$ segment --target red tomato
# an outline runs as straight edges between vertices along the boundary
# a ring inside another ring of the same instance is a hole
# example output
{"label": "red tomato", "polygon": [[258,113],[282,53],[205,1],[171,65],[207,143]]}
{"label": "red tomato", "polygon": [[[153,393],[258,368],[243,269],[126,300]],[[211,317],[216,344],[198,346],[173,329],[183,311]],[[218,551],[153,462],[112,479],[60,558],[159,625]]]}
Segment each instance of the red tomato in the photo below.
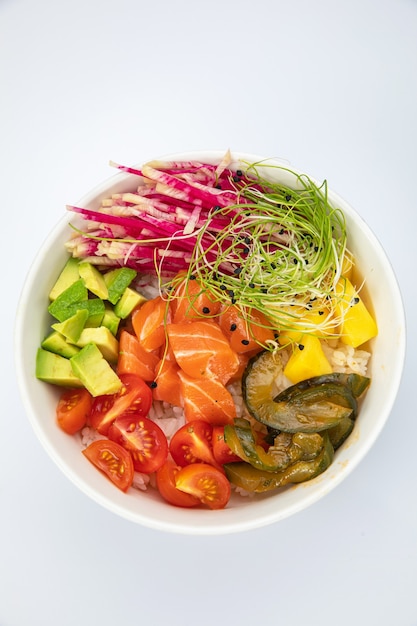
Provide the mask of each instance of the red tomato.
{"label": "red tomato", "polygon": [[212,442],[213,454],[216,461],[220,466],[226,463],[235,462],[241,461],[241,458],[234,454],[226,442],[224,438],[224,426],[214,426],[213,429]]}
{"label": "red tomato", "polygon": [[102,434],[107,435],[108,430],[113,421],[120,415],[127,412],[133,412],[137,415],[142,416],[146,416],[150,409],[152,402],[152,392],[149,386],[139,377],[133,374],[125,374],[119,376],[123,384],[121,390],[116,394],[108,396],[99,396],[94,399],[90,419],[90,424]]}
{"label": "red tomato", "polygon": [[212,449],[212,439],[213,427],[209,423],[202,420],[194,420],[183,426],[172,436],[169,449],[173,459],[177,465],[182,466],[199,462],[203,462],[217,466]]}
{"label": "red tomato", "polygon": [[92,407],[93,399],[90,393],[85,389],[75,389],[65,390],[62,394],[58,403],[56,411],[57,420],[58,424],[63,431],[72,435],[82,429],[86,424]]}
{"label": "red tomato", "polygon": [[224,508],[230,499],[231,491],[231,487],[229,481],[222,472],[211,465],[204,463],[194,463],[181,468],[175,476],[175,482],[178,489],[194,496],[211,509],[220,509]]}
{"label": "red tomato", "polygon": [[167,461],[156,471],[156,481],[157,487],[162,497],[170,504],[181,507],[192,507],[200,504],[200,500],[189,494],[183,492],[176,488],[175,482],[175,478],[180,468],[175,462],[168,458]]}
{"label": "red tomato", "polygon": [[157,424],[151,420],[145,417],[131,413],[126,413],[116,418],[108,431],[108,437],[122,446],[131,453],[135,470],[144,473],[151,473],[157,471],[163,464],[166,460],[168,455],[168,444],[165,434]]}
{"label": "red tomato", "polygon": [[121,490],[125,492],[132,485],[134,474],[134,468],[132,458],[129,453],[123,447],[112,441],[106,440],[98,440],[93,442],[86,448],[82,452],[90,462],[94,465]]}

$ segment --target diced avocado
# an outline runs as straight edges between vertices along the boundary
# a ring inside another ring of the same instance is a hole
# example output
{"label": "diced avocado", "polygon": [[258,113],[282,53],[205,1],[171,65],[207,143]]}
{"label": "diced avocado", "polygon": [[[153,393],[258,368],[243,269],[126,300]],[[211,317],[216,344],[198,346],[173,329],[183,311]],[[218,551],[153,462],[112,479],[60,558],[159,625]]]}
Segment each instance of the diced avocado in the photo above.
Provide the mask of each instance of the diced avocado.
{"label": "diced avocado", "polygon": [[81,308],[80,303],[87,300],[88,296],[88,292],[82,279],[79,279],[73,283],[66,289],[49,305],[48,310],[51,315],[61,322],[68,318],[76,312],[77,308]]}
{"label": "diced avocado", "polygon": [[137,272],[130,268],[124,267],[111,270],[104,274],[104,279],[108,289],[108,300],[114,305],[118,302],[125,290],[136,276]]}
{"label": "diced avocado", "polygon": [[80,276],[83,280],[88,290],[97,296],[102,299],[108,299],[108,289],[103,276],[97,268],[89,262],[83,261],[78,266]]}
{"label": "diced avocado", "polygon": [[41,346],[43,349],[57,354],[68,359],[73,356],[79,352],[80,348],[70,343],[68,343],[66,339],[62,334],[57,331],[53,331],[42,341]]}
{"label": "diced avocado", "polygon": [[124,319],[139,305],[146,301],[145,297],[129,287],[125,289],[123,294],[115,306],[114,309],[115,314],[120,318]]}
{"label": "diced avocado", "polygon": [[59,322],[52,324],[52,328],[62,334],[69,342],[73,343],[77,343],[89,315],[88,309],[81,309],[76,311],[76,313],[62,322]]}
{"label": "diced avocado", "polygon": [[99,298],[91,298],[82,304],[87,310],[89,315],[85,324],[85,327],[97,327],[101,325],[105,310],[105,305],[103,301]]}
{"label": "diced avocado", "polygon": [[117,363],[119,352],[119,344],[117,340],[113,335],[109,329],[103,326],[93,328],[85,328],[82,332],[76,344],[82,348],[88,344],[93,343],[98,347],[105,359],[111,363]]}
{"label": "diced avocado", "polygon": [[120,390],[122,386],[122,382],[109,364],[105,359],[97,346],[93,343],[90,343],[81,349],[79,353],[69,359],[74,375],[79,378],[91,394],[94,397],[102,395],[114,394]]}
{"label": "diced avocado", "polygon": [[[36,361],[36,377],[42,381],[57,385],[69,387],[82,387],[84,386],[80,379],[74,372],[69,359],[49,351],[39,348],[37,352]],[[71,358],[76,358],[75,356]]]}
{"label": "diced avocado", "polygon": [[105,310],[101,325],[109,329],[114,336],[117,334],[120,322],[120,318],[116,314],[113,309],[113,308],[108,305],[105,305]]}
{"label": "diced avocado", "polygon": [[49,299],[53,301],[64,291],[74,283],[80,278],[78,268],[79,261],[73,257],[70,257],[66,263],[63,269],[57,279],[49,294]]}

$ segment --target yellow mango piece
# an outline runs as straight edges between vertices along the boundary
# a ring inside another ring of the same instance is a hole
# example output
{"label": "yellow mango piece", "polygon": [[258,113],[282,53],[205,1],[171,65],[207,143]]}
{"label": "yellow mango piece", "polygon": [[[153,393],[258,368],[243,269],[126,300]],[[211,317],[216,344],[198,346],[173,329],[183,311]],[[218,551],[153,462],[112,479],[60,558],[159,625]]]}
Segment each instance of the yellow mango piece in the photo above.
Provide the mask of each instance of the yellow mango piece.
{"label": "yellow mango piece", "polygon": [[286,346],[292,343],[302,343],[304,335],[311,334],[320,339],[329,339],[334,335],[335,329],[333,326],[326,325],[326,327],[322,329],[323,321],[327,319],[329,313],[329,309],[319,309],[315,308],[305,313],[305,309],[300,309],[300,315],[303,314],[302,321],[297,324],[298,328],[290,330],[285,329],[281,329],[278,338],[278,343],[282,346]]}
{"label": "yellow mango piece", "polygon": [[284,375],[294,384],[306,379],[323,374],[327,374],[332,372],[332,368],[323,351],[320,340],[315,336],[306,334],[303,338],[302,342],[295,347],[284,369]]}
{"label": "yellow mango piece", "polygon": [[355,348],[376,336],[378,331],[376,322],[370,313],[353,285],[348,278],[342,276],[339,280],[336,286],[335,291],[337,298],[335,306],[335,314],[342,319],[340,327],[340,341]]}

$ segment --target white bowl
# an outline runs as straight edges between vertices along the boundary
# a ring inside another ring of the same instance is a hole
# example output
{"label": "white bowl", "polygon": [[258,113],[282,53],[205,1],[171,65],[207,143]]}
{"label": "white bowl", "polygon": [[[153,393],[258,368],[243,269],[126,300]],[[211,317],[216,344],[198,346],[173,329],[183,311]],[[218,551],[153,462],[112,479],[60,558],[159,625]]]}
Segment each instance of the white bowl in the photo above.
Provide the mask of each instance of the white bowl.
{"label": "white bowl", "polygon": [[[182,509],[167,504],[150,488],[146,493],[132,489],[126,494],[116,488],[85,460],[76,439],[63,433],[55,423],[55,411],[59,390],[35,378],[35,358],[37,349],[50,328],[51,320],[47,311],[48,293],[67,257],[64,245],[70,234],[69,221],[74,221],[73,216],[65,214],[42,245],[29,271],[18,306],[15,330],[16,365],[20,389],[30,421],[44,448],[68,478],[88,496],[101,505],[124,518],[151,528],[184,534],[205,535],[223,534],[249,530],[282,520],[316,502],[340,484],[366,455],[384,426],[392,408],[399,386],[405,357],[405,320],[401,294],[391,266],[381,245],[361,217],[339,196],[329,190],[329,201],[342,209],[346,217],[349,245],[364,276],[380,332],[372,343],[372,356],[368,373],[372,379],[353,432],[347,441],[337,452],[330,468],[318,477],[308,482],[254,498],[233,496],[226,509],[214,511],[203,509]],[[98,208],[101,199],[116,191],[133,190],[139,181],[135,176],[123,173],[113,176],[95,188],[78,202],[79,206]],[[196,160],[217,164],[224,153],[211,151],[170,155],[162,158],[166,160]],[[256,155],[233,154],[236,169],[240,167],[239,161],[254,162],[263,158]]]}

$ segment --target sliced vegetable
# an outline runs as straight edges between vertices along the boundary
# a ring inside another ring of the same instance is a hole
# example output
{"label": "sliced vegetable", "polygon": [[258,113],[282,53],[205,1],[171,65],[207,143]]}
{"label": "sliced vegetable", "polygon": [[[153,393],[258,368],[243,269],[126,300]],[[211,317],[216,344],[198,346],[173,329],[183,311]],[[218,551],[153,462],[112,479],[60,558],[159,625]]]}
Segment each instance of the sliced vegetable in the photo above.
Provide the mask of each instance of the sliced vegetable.
{"label": "sliced vegetable", "polygon": [[57,405],[56,414],[58,424],[62,430],[68,434],[72,435],[81,430],[86,424],[92,408],[93,399],[90,393],[85,389],[73,389],[71,390],[65,390],[62,394]]}
{"label": "sliced vegetable", "polygon": [[167,459],[165,463],[156,471],[156,484],[159,492],[164,499],[169,503],[175,506],[188,508],[196,506],[200,504],[200,500],[192,495],[179,490],[176,486],[175,480],[178,472],[181,468],[177,465],[171,459]]}
{"label": "sliced vegetable", "polygon": [[278,395],[274,394],[273,384],[276,377],[281,371],[282,366],[278,355],[265,351],[251,360],[245,372],[242,383],[244,396],[248,410],[255,419],[272,428],[288,432],[317,432],[335,426],[344,418],[357,415],[357,396],[353,393],[369,384],[369,379],[364,380],[356,374],[351,378],[331,374],[301,382],[286,389]]}
{"label": "sliced vegetable", "polygon": [[324,445],[318,456],[312,460],[302,461],[295,462],[282,471],[272,472],[256,468],[246,462],[228,464],[224,466],[227,477],[231,483],[243,489],[248,492],[260,493],[276,489],[292,483],[301,483],[312,479],[324,472],[332,462],[334,457],[334,451],[326,432],[323,436]]}
{"label": "sliced vegetable", "polygon": [[128,450],[131,455],[135,470],[144,473],[152,473],[156,471],[163,465],[167,458],[168,452],[168,443],[165,435],[157,423],[147,418],[131,412],[120,415],[115,419],[108,431],[108,435],[109,439],[116,442]]}
{"label": "sliced vegetable", "polygon": [[169,445],[169,449],[173,459],[177,465],[182,466],[198,462],[204,462],[214,466],[217,466],[213,453],[212,445],[213,429],[212,425],[202,420],[195,420],[187,424],[177,430],[172,437]]}
{"label": "sliced vegetable", "polygon": [[86,458],[121,490],[126,492],[133,482],[134,470],[132,458],[128,451],[118,444],[113,441],[107,440],[96,440],[83,450],[82,452]]}
{"label": "sliced vegetable", "polygon": [[317,433],[281,433],[276,436],[273,444],[266,451],[261,445],[257,444],[256,439],[249,421],[245,419],[236,419],[233,425],[225,426],[225,440],[235,454],[242,460],[259,469],[272,472],[281,471],[299,460],[312,460],[320,453],[324,445],[322,437]]}
{"label": "sliced vegetable", "polygon": [[200,500],[201,503],[212,509],[221,509],[225,507],[230,499],[231,491],[231,487],[229,481],[221,471],[213,466],[205,463],[194,463],[185,466],[179,470],[175,477],[176,486],[179,490],[192,495]]}

